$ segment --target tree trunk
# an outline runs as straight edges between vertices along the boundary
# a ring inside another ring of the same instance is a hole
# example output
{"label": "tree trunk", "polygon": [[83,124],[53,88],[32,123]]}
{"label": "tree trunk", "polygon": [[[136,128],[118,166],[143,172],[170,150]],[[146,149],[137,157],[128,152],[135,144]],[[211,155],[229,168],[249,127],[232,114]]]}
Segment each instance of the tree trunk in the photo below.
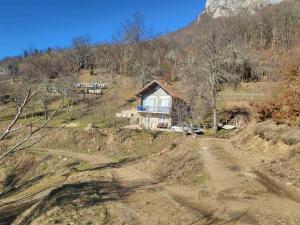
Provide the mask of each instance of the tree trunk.
{"label": "tree trunk", "polygon": [[49,117],[48,106],[46,105],[44,105],[44,115],[45,121],[47,121]]}
{"label": "tree trunk", "polygon": [[215,133],[216,133],[218,129],[217,124],[217,110],[214,106],[213,108],[213,128]]}
{"label": "tree trunk", "polygon": [[213,129],[215,133],[216,133],[218,129],[217,124],[217,102],[216,97],[217,93],[216,88],[213,93],[213,100],[212,98],[213,102],[212,100],[213,105],[212,103],[213,117]]}

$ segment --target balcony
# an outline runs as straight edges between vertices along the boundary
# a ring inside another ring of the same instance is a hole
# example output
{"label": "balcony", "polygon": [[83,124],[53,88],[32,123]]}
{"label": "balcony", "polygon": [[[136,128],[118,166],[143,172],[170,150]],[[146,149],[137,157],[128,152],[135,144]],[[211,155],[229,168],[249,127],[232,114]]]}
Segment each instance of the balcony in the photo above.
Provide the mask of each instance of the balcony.
{"label": "balcony", "polygon": [[170,114],[171,113],[171,109],[170,107],[162,106],[138,106],[137,109],[138,112],[151,113]]}

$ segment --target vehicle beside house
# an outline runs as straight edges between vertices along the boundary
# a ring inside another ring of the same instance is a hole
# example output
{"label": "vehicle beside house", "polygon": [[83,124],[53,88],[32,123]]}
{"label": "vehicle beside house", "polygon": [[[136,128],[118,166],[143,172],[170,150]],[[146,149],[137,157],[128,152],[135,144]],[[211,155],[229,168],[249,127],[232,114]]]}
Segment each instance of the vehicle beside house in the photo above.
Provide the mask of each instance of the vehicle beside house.
{"label": "vehicle beside house", "polygon": [[179,125],[174,125],[176,126],[172,126],[171,129],[172,132],[182,133],[191,134],[200,135],[205,133],[205,130],[203,128],[197,127],[193,125],[185,126],[187,125],[183,126]]}
{"label": "vehicle beside house", "polygon": [[184,99],[184,97],[165,82],[160,80],[154,80],[139,91],[137,95],[140,99],[140,103],[137,107],[137,111],[139,115],[139,125],[143,128],[152,130],[163,129],[170,129],[174,124],[182,123],[185,118],[189,115],[190,111],[189,105]]}

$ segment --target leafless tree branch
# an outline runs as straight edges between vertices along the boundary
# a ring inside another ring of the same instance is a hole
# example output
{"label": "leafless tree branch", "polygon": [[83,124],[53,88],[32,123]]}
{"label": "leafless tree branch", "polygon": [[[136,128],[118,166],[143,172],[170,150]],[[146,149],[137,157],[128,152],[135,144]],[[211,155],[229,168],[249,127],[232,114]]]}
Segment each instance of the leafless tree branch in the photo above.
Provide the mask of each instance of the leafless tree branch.
{"label": "leafless tree branch", "polygon": [[42,118],[40,118],[32,122],[26,124],[22,126],[11,130],[10,133],[14,133],[24,129],[28,127],[30,127],[39,122],[44,119]]}
{"label": "leafless tree branch", "polygon": [[22,104],[18,110],[18,111],[13,120],[7,128],[5,132],[1,135],[0,140],[1,141],[5,139],[7,135],[14,131],[12,131],[12,129],[15,125],[16,123],[19,119],[25,107],[35,94],[36,93],[34,90],[33,94],[30,88],[27,92],[25,99],[24,99]]}
{"label": "leafless tree branch", "polygon": [[30,147],[37,143],[45,137],[47,135],[43,135],[39,138],[32,138],[34,134],[35,134],[45,127],[49,122],[57,113],[61,108],[62,106],[62,101],[59,106],[57,108],[44,123],[35,129],[34,130],[32,125],[31,124],[31,129],[27,136],[20,141],[16,144],[0,157],[0,161],[2,160],[13,153],[17,151],[23,150],[29,147],[20,147],[24,144],[32,140],[36,139],[38,140],[34,142],[29,145]]}

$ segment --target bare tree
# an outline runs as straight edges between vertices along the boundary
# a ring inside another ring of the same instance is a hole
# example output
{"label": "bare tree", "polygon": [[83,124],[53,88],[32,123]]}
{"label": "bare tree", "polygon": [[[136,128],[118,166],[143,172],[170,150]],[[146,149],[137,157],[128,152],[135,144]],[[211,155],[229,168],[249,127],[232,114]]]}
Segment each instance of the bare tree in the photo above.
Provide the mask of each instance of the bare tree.
{"label": "bare tree", "polygon": [[12,59],[8,66],[8,70],[9,74],[11,77],[13,81],[14,83],[15,81],[15,79],[19,77],[20,74],[18,64],[20,60],[17,58],[13,58],[15,59]]}
{"label": "bare tree", "polygon": [[[22,104],[24,100],[25,96],[23,88],[21,83],[14,83],[13,85],[12,83],[11,90],[10,101],[12,101],[14,103],[16,112],[18,112],[18,111]],[[25,85],[27,86],[27,84],[22,84]]]}
{"label": "bare tree", "polygon": [[90,40],[88,36],[80,36],[82,37],[77,37],[73,39],[73,43],[74,53],[75,60],[77,64],[77,73],[81,72],[79,71],[86,68],[91,65],[91,60],[93,52],[93,50],[90,45]]}
{"label": "bare tree", "polygon": [[136,60],[135,54],[141,46],[139,45],[145,40],[146,34],[146,30],[145,19],[143,15],[139,13],[135,13],[133,17],[125,22],[122,26],[116,33],[113,38],[118,44],[121,61],[120,66],[120,73],[130,74],[134,68],[140,66],[140,64],[138,65],[136,64],[140,61]]}
{"label": "bare tree", "polygon": [[38,98],[41,104],[44,111],[44,117],[47,122],[49,115],[49,105],[51,98],[50,93],[49,91],[51,87],[48,81],[46,79],[40,86],[41,90],[38,94]]}
{"label": "bare tree", "polygon": [[117,67],[118,59],[115,58],[115,52],[116,47],[109,45],[104,44],[104,45],[97,46],[95,49],[94,55],[94,60],[95,66],[99,69],[101,74],[109,73],[113,73],[113,71],[116,71]]}
{"label": "bare tree", "polygon": [[128,20],[122,25],[121,29],[117,31],[117,33],[114,37],[114,39],[118,42],[124,43],[127,44],[135,44],[139,43],[145,39],[146,27],[145,23],[145,19],[143,15],[139,13],[135,13],[132,18],[133,19]]}
{"label": "bare tree", "polygon": [[57,83],[57,88],[60,93],[63,97],[64,100],[66,97],[68,108],[68,112],[70,109],[70,107],[73,107],[75,102],[75,99],[77,96],[75,85],[78,80],[77,79],[75,76],[64,76],[66,77],[61,77]]}
{"label": "bare tree", "polygon": [[191,121],[190,122],[191,117],[191,113],[190,106],[184,100],[176,98],[175,97],[172,101],[172,107],[171,114],[173,119],[174,117],[175,122],[181,126],[183,130],[184,125],[190,125]]}
{"label": "bare tree", "polygon": [[[16,152],[24,150],[29,148],[38,143],[45,137],[49,135],[54,132],[57,132],[57,128],[55,131],[51,131],[41,132],[45,127],[57,113],[61,107],[61,103],[57,108],[44,122],[40,123],[40,119],[21,126],[18,125],[18,121],[19,121],[26,107],[36,94],[36,91],[32,91],[32,90],[28,88],[27,93],[14,118],[5,130],[0,136],[0,142],[4,142],[8,137],[12,135],[16,135],[16,133],[21,132],[24,136],[16,143],[11,147],[7,149],[1,149],[0,161],[5,161],[5,159]],[[66,126],[63,126],[61,129]]]}
{"label": "bare tree", "polygon": [[9,94],[10,89],[10,85],[7,83],[0,81],[0,104],[2,109],[3,106],[6,102],[6,96],[10,95]]}
{"label": "bare tree", "polygon": [[188,77],[190,85],[191,90],[198,95],[204,100],[208,103],[212,110],[213,118],[213,128],[216,133],[218,128],[217,125],[218,121],[217,116],[218,105],[217,98],[218,92],[221,88],[222,84],[227,83],[237,83],[240,81],[241,71],[240,67],[244,64],[243,60],[240,61],[238,56],[239,52],[233,45],[229,45],[222,50],[218,50],[217,48],[209,46],[209,54],[202,55],[201,57],[192,57],[191,62],[189,62],[190,72]]}

